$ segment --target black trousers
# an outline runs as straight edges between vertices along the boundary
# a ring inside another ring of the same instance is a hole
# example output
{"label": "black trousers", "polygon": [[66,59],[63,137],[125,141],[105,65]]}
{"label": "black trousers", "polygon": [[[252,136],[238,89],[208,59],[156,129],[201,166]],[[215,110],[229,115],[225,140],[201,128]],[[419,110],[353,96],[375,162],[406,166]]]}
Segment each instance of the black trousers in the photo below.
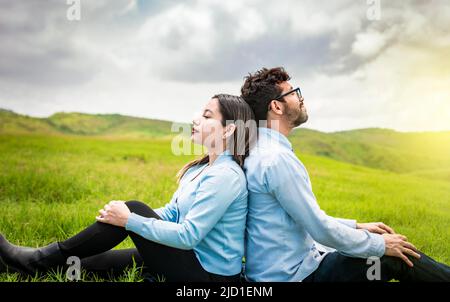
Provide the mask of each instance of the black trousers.
{"label": "black trousers", "polygon": [[[414,267],[410,267],[401,259],[397,257],[385,256],[379,258],[379,275],[376,272],[375,262],[369,262],[365,259],[348,257],[337,252],[332,252],[325,256],[317,270],[302,281],[307,282],[360,282],[377,281],[386,282],[395,279],[399,281],[416,282],[450,282],[450,267],[444,264],[439,263],[422,253],[420,259],[408,257],[414,263]],[[370,280],[368,277],[369,270]]]}
{"label": "black trousers", "polygon": [[[144,265],[144,271],[155,279],[173,282],[239,282],[239,275],[225,276],[210,273],[203,269],[193,250],[184,250],[178,249],[153,242],[123,228],[100,222],[96,222],[69,239],[59,243],[60,249],[65,257],[76,256],[81,259],[81,266],[90,272],[95,272],[104,275],[105,273],[120,274],[125,268],[133,263],[133,259],[138,266]],[[139,201],[127,201],[126,204],[131,211],[141,216],[161,219],[150,207]],[[111,250],[129,236],[135,245],[137,249]]]}

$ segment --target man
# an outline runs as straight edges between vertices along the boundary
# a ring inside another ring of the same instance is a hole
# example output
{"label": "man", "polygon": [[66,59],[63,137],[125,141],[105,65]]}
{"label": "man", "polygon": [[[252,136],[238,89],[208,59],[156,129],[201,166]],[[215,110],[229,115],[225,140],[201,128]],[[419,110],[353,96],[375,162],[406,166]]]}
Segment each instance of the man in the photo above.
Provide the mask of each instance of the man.
{"label": "man", "polygon": [[[450,281],[450,268],[433,260],[417,250],[404,236],[397,234],[389,227],[382,223],[372,223],[360,224],[355,221],[330,217],[319,208],[312,190],[309,175],[303,164],[294,154],[291,144],[287,138],[292,129],[306,122],[308,117],[303,98],[299,88],[294,89],[289,82],[290,76],[282,67],[269,69],[265,68],[247,76],[241,90],[242,96],[253,110],[259,127],[257,144],[246,160],[244,166],[248,182],[249,198],[249,206],[247,219],[245,276],[250,281],[367,281],[374,278],[384,281],[392,279],[415,281]],[[372,256],[379,257],[380,272],[368,277],[367,259]]]}

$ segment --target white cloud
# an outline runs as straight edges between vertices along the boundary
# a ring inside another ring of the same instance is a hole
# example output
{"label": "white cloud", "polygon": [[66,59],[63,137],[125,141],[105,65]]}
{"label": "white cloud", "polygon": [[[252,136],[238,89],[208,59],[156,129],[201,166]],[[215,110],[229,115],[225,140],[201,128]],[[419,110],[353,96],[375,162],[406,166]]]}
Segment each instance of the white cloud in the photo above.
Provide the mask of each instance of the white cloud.
{"label": "white cloud", "polygon": [[374,56],[380,52],[387,43],[388,37],[384,34],[379,32],[373,31],[368,32],[360,33],[356,35],[356,39],[352,46],[352,52],[358,56],[365,58],[370,58]]}
{"label": "white cloud", "polygon": [[246,41],[254,39],[260,37],[267,32],[267,28],[268,24],[264,20],[263,16],[252,10],[245,10],[239,14],[239,17],[235,26],[235,36],[236,42]]}
{"label": "white cloud", "polygon": [[310,119],[306,126],[326,131],[376,126],[407,130],[429,129],[433,130],[450,129],[450,90],[448,86],[450,70],[448,55],[450,48],[450,5],[446,2],[400,4],[391,2],[382,2],[381,20],[372,22],[366,19],[367,3],[344,0],[321,4],[313,0],[276,2],[263,0],[239,1],[207,0],[156,2],[102,0],[82,3],[82,19],[79,23],[65,20],[66,2],[52,1],[37,5],[27,1],[17,1],[0,4],[0,43],[5,46],[0,49],[0,106],[33,115],[45,116],[58,111],[79,111],[95,113],[111,112],[188,122],[194,113],[214,94],[221,92],[238,94],[243,75],[264,66],[284,65],[305,93]]}

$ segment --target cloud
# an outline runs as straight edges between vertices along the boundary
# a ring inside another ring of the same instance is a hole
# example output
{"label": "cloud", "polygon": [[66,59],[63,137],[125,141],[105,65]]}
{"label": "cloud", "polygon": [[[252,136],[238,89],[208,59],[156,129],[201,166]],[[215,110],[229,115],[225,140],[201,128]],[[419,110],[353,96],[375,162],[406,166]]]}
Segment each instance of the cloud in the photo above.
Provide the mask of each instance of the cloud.
{"label": "cloud", "polygon": [[[450,4],[445,1],[417,1],[403,2],[381,1],[381,18],[377,21],[367,20],[367,1],[340,0],[325,4],[310,0],[276,2],[264,0],[235,1],[211,0],[167,1],[119,0],[81,1],[81,20],[71,22],[66,19],[67,1],[0,1],[0,102],[0,106],[26,113],[44,115],[62,110],[93,112],[116,112],[185,121],[212,95],[219,92],[238,93],[243,76],[264,66],[285,66],[310,100],[310,126],[322,130],[383,125],[401,129],[450,129],[449,119],[443,113],[448,109],[449,89],[444,83],[450,73],[448,58],[450,47]],[[432,123],[424,121],[432,115],[439,116]],[[424,99],[440,110],[422,105]],[[421,116],[414,111],[421,108]]]}
{"label": "cloud", "polygon": [[369,58],[373,57],[379,53],[384,47],[387,43],[388,37],[380,32],[367,32],[361,33],[356,35],[356,39],[352,46],[352,52],[358,56],[364,58]]}

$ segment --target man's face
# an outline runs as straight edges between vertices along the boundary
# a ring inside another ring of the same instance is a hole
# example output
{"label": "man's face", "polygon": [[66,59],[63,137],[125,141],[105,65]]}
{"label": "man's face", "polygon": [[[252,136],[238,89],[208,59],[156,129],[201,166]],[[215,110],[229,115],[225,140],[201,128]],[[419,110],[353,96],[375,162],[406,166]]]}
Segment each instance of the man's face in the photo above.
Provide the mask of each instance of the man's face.
{"label": "man's face", "polygon": [[[298,126],[304,123],[308,120],[308,115],[306,109],[304,105],[304,99],[302,96],[299,100],[297,93],[294,91],[282,98],[286,104],[285,109],[285,115],[287,119],[290,123],[293,128]],[[282,94],[286,93],[293,89],[292,85],[288,82],[283,82],[277,85],[282,89]]]}

